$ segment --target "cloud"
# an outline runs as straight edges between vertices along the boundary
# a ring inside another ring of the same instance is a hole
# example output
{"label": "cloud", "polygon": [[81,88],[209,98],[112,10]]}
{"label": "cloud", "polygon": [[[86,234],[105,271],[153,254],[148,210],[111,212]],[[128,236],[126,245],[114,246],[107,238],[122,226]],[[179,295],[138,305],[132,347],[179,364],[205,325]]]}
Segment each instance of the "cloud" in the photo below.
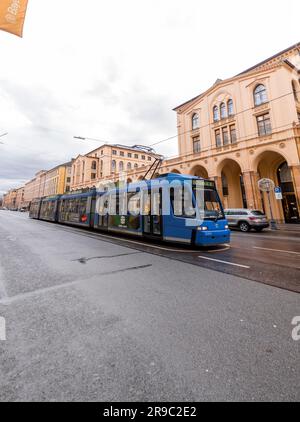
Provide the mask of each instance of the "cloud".
{"label": "cloud", "polygon": [[[174,107],[205,90],[219,77],[231,76],[298,41],[299,0],[273,3],[271,10],[266,1],[254,0],[245,17],[244,7],[238,6],[236,0],[218,1],[211,3],[189,0],[188,6],[180,0],[154,0],[150,2],[135,0],[107,2],[96,0],[73,0],[70,14],[70,0],[52,0],[48,2],[33,1],[28,11],[23,40],[0,31],[0,129],[10,134],[4,138],[5,145],[0,145],[0,192],[32,176],[41,169],[47,169],[95,148],[96,142],[78,142],[73,139],[74,134],[130,145],[134,143],[149,144],[176,135],[177,129]],[[269,33],[268,42],[261,43],[261,32],[252,30],[257,18],[258,7],[262,16],[269,16],[264,22],[265,32]],[[177,138],[156,147],[158,152],[168,156],[177,154]],[[228,43],[223,43],[222,36],[225,30]]]}

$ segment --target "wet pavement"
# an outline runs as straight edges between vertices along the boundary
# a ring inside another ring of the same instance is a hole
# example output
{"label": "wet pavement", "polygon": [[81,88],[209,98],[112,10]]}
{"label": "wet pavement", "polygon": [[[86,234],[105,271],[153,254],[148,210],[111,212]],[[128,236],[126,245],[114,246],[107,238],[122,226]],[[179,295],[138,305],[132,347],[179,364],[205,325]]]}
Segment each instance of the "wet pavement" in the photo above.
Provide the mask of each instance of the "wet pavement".
{"label": "wet pavement", "polygon": [[7,341],[0,341],[0,401],[204,401],[226,400],[249,401],[298,401],[300,397],[300,370],[299,363],[300,343],[292,339],[292,320],[300,312],[299,277],[299,235],[293,232],[233,233],[232,247],[217,251],[212,249],[196,251],[165,244],[144,245],[133,239],[121,239],[78,229],[28,219],[27,215],[0,211],[0,316],[6,319]]}
{"label": "wet pavement", "polygon": [[232,231],[231,244],[217,247],[205,248],[194,248],[159,242],[146,242],[122,236],[114,236],[80,229],[61,226],[61,230],[76,232],[81,236],[129,246],[145,252],[163,256],[202,267],[234,275],[280,288],[300,293],[300,231],[297,225],[292,231],[291,225],[287,227],[281,226],[281,230],[275,231],[266,230],[261,233],[252,232],[248,233],[242,233],[236,230]]}

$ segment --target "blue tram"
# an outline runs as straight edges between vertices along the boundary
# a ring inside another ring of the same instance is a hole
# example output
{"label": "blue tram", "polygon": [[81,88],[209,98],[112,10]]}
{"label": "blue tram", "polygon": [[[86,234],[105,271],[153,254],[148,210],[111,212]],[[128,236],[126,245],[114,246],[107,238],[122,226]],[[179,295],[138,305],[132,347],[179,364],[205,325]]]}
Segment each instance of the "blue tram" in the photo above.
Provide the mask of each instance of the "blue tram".
{"label": "blue tram", "polygon": [[[154,180],[138,182],[116,189],[97,190],[95,189],[72,192],[58,197],[44,198],[40,201],[40,215],[37,216],[38,208],[38,201],[34,201],[30,213],[31,218],[45,219],[44,209],[47,210],[47,220],[60,223],[84,227],[102,231],[132,235],[147,239],[155,239],[168,242],[199,246],[209,246],[230,243],[230,232],[219,196],[214,182],[191,176],[174,174],[165,174]],[[184,187],[179,197],[172,188],[164,189],[164,186],[172,186],[174,182],[178,185]],[[169,203],[169,211],[165,213],[165,202]],[[178,213],[177,208],[182,210]]]}
{"label": "blue tram", "polygon": [[45,197],[40,200],[40,204],[39,219],[44,221],[55,222],[57,221],[58,215],[58,208],[60,197],[60,195],[57,195],[53,196]]}

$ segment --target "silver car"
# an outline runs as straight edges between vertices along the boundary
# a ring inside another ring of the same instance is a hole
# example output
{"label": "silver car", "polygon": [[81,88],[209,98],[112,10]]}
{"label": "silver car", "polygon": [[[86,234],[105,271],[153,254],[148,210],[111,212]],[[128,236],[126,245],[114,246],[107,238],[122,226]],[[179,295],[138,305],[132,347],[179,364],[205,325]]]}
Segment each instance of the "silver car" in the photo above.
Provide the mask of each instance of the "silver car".
{"label": "silver car", "polygon": [[260,232],[264,229],[269,227],[269,222],[266,216],[263,212],[258,210],[242,209],[225,209],[225,214],[228,224],[230,228],[239,228],[243,232],[248,232],[252,229],[258,232]]}

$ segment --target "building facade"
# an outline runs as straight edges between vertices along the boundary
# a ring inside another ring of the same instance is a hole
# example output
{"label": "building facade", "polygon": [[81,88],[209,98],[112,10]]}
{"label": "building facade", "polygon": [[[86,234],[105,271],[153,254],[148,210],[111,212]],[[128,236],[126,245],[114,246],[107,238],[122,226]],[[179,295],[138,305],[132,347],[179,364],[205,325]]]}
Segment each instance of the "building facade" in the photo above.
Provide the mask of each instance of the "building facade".
{"label": "building facade", "polygon": [[17,208],[17,189],[12,189],[6,193],[3,197],[3,207],[7,208],[8,209],[13,210]]}
{"label": "building facade", "polygon": [[[205,92],[175,108],[177,116],[179,156],[164,161],[159,173],[176,172],[214,179],[226,208],[249,208],[262,210],[271,218],[271,210],[277,222],[300,223],[300,42],[232,78],[224,80],[219,79]],[[108,180],[115,182],[121,179],[131,182],[142,179],[158,157],[153,150],[137,146],[109,145],[105,144],[85,155],[80,155],[69,163],[64,164],[49,171],[41,171],[29,182],[25,185],[23,194],[24,206],[28,206],[34,198],[63,193],[67,191],[96,186]],[[282,199],[276,199],[274,192],[271,193],[271,208],[266,194],[259,191],[258,180],[269,177],[282,192]],[[15,204],[17,200],[17,194],[13,189],[4,198],[4,203]]]}
{"label": "building facade", "polygon": [[125,177],[127,182],[131,182],[143,176],[147,170],[154,162],[157,155],[147,149],[143,149],[139,146],[131,147],[120,145],[103,145],[85,155],[80,155],[75,159],[72,160],[71,184],[71,190],[74,190],[96,186],[100,183],[108,180],[116,182]]}
{"label": "building facade", "polygon": [[28,208],[32,200],[40,197],[62,194],[71,189],[71,162],[69,162],[58,166],[48,171],[42,170],[37,173],[34,178],[25,184],[24,189],[24,199],[23,206]]}
{"label": "building facade", "polygon": [[271,206],[276,221],[289,223],[300,222],[300,73],[300,43],[292,47],[232,78],[225,80],[219,80],[203,94],[175,108],[178,124],[179,156],[165,162],[162,171],[170,171],[189,174],[214,179],[226,208],[251,208],[264,210],[270,218],[271,214],[267,196],[259,191],[258,186],[259,178],[271,178],[277,187],[282,187],[283,200],[276,200],[275,193],[271,192]]}

